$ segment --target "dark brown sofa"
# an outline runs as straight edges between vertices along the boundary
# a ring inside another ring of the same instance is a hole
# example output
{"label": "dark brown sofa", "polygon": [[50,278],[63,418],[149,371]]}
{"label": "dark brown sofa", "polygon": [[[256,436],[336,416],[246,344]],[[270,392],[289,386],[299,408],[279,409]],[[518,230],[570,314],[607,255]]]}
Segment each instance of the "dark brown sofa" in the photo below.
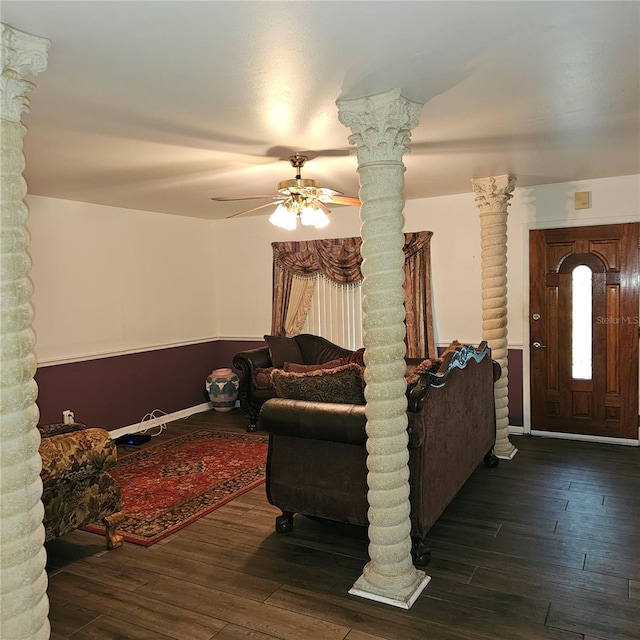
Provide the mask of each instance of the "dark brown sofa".
{"label": "dark brown sofa", "polygon": [[[274,388],[261,388],[256,383],[256,373],[260,370],[266,370],[276,367],[282,367],[284,363],[283,357],[287,356],[290,362],[296,362],[302,364],[321,364],[337,359],[347,357],[355,352],[343,348],[321,337],[310,334],[301,334],[291,338],[282,338],[274,336],[264,336],[270,343],[266,346],[236,353],[233,359],[233,367],[241,373],[238,399],[241,407],[248,419],[247,431],[255,431],[259,412],[264,402],[277,396]],[[281,357],[274,362],[272,358],[273,351],[275,358]],[[297,346],[297,350],[292,348],[293,344]]]}
{"label": "dark brown sofa", "polygon": [[[493,359],[485,342],[478,347],[464,346],[448,353],[436,373],[422,373],[419,380],[408,393],[408,442],[409,452],[412,554],[416,565],[428,564],[429,552],[425,540],[425,535],[483,459],[487,466],[496,466],[499,460],[491,452],[495,439],[494,380],[500,376],[500,367]],[[265,402],[259,414],[259,428],[269,432],[266,489],[269,502],[283,511],[276,520],[276,529],[283,533],[292,530],[294,513],[359,525],[368,525],[365,406],[275,398]]]}

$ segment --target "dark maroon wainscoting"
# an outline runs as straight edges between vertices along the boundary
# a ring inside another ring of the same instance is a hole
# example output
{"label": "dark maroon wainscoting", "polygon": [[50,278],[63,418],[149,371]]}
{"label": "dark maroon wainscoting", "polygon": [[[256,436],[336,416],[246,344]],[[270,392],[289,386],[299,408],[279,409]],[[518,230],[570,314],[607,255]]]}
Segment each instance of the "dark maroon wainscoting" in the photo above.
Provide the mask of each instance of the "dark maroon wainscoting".
{"label": "dark maroon wainscoting", "polygon": [[522,349],[508,349],[507,359],[508,373],[508,392],[509,414],[509,424],[512,426],[524,426],[523,415],[523,354]]}
{"label": "dark maroon wainscoting", "polygon": [[169,414],[209,401],[205,388],[205,379],[212,369],[231,366],[233,355],[238,351],[265,345],[262,341],[231,341],[221,340],[210,342],[44,367],[38,369],[35,377],[39,390],[37,403],[40,410],[40,424],[62,422],[62,410],[73,410],[77,422],[112,430],[140,422],[146,414],[157,408]]}
{"label": "dark maroon wainscoting", "polygon": [[[40,424],[62,422],[62,410],[73,410],[76,421],[113,430],[140,422],[146,414],[156,409],[171,413],[199,405],[208,401],[204,381],[212,369],[231,366],[233,355],[239,351],[265,346],[263,341],[244,341],[221,340],[204,343],[39,368],[35,377],[39,390],[37,403],[40,410]],[[522,361],[522,349],[508,349],[509,380],[509,423],[514,426],[523,426]]]}

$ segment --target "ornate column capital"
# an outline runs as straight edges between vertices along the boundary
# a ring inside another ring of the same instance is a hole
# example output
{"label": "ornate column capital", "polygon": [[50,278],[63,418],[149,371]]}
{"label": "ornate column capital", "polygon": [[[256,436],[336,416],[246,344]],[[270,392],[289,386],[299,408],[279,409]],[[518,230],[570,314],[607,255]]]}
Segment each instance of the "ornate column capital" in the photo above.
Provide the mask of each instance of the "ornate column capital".
{"label": "ornate column capital", "polygon": [[506,213],[516,182],[516,178],[508,174],[484,178],[474,178],[471,180],[474,192],[476,195],[475,200],[478,207],[482,213],[491,213],[495,212]]}
{"label": "ornate column capital", "polygon": [[402,155],[410,150],[404,144],[410,140],[410,131],[419,124],[422,104],[404,98],[401,94],[401,89],[396,88],[376,95],[353,99],[337,100],[340,122],[351,129],[352,133],[348,139],[351,144],[356,146],[359,165],[382,161],[402,163]]}
{"label": "ornate column capital", "polygon": [[16,122],[21,122],[21,113],[29,111],[29,101],[25,94],[35,91],[35,86],[22,78],[26,75],[36,75],[46,69],[48,60],[48,52],[51,42],[47,39],[22,32],[0,23],[1,31],[0,115],[0,119]]}

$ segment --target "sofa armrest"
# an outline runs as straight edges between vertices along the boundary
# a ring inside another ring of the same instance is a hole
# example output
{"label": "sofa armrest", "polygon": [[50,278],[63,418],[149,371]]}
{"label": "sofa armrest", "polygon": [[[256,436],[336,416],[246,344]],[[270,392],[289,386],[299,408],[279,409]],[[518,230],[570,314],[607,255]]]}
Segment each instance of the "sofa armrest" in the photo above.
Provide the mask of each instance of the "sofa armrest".
{"label": "sofa armrest", "polygon": [[364,446],[367,439],[365,409],[364,405],[326,403],[278,398],[269,399],[263,406],[259,415],[259,428],[274,435],[337,442]]}
{"label": "sofa armrest", "polygon": [[[367,440],[365,406],[354,404],[339,404],[276,398],[266,401],[260,412],[258,423],[259,428],[273,435],[320,440],[365,446]],[[419,424],[419,416],[408,413],[408,448],[420,447],[423,434],[422,428],[413,428]]]}
{"label": "sofa armrest", "polygon": [[107,471],[115,466],[117,459],[117,448],[108,431],[97,428],[90,428],[82,430],[43,438],[38,449],[42,460],[41,478],[44,484],[60,479],[77,481],[100,472]]}
{"label": "sofa armrest", "polygon": [[256,368],[267,368],[272,366],[271,358],[268,347],[263,347],[242,351],[235,354],[233,358],[233,367],[238,369],[243,372],[248,372],[252,375]]}

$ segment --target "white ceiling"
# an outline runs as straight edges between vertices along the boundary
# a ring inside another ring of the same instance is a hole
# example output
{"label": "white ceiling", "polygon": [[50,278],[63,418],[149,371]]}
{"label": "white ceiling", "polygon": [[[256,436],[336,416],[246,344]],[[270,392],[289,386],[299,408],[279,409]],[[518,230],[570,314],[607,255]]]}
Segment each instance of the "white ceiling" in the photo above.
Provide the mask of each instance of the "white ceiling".
{"label": "white ceiling", "polygon": [[31,113],[22,117],[29,130],[25,139],[26,177],[30,194],[218,220],[258,202],[212,203],[211,196],[275,193],[277,182],[295,176],[286,158],[293,151],[313,151],[302,175],[351,195],[358,195],[357,162],[346,139],[351,132],[338,122],[336,99],[366,95],[400,87],[406,97],[425,104],[406,159],[406,199],[470,192],[470,178],[510,173],[517,177],[517,187],[640,173],[640,2],[623,2],[345,1],[251,2],[239,1],[41,2],[2,0],[0,20],[11,27],[51,39],[48,70],[34,78],[37,90],[31,97]]}

